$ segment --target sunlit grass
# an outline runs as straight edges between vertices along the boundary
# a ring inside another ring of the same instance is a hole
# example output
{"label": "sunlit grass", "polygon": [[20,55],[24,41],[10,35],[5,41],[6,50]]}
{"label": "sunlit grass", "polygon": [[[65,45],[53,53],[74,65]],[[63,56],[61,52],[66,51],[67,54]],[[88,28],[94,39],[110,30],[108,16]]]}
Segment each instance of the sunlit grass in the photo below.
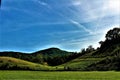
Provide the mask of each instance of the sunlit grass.
{"label": "sunlit grass", "polygon": [[58,68],[62,68],[61,69],[65,67],[63,66],[66,66],[70,68],[72,70],[83,70],[88,66],[94,63],[96,63],[102,60],[104,58],[80,58],[82,59],[77,58],[68,62],[58,66]]}
{"label": "sunlit grass", "polygon": [[45,65],[43,65],[31,62],[19,59],[10,57],[0,57],[0,62],[1,60],[0,65],[8,64],[7,65],[9,66],[14,65],[15,66],[16,65],[21,68],[28,67],[29,69],[36,70],[49,70],[54,69],[52,67]]}
{"label": "sunlit grass", "polygon": [[112,71],[108,72],[74,72],[70,71],[66,72],[49,72],[33,71],[0,71],[0,80],[119,80],[120,78],[120,72],[116,72]]}

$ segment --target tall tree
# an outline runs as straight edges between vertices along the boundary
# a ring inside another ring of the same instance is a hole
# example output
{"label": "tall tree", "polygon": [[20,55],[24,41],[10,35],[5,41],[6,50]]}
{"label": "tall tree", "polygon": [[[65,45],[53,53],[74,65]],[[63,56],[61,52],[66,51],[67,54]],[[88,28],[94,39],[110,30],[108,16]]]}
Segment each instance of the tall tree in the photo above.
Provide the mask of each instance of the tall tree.
{"label": "tall tree", "polygon": [[105,37],[106,37],[106,40],[111,40],[115,39],[120,38],[120,28],[115,28],[113,29],[108,31]]}

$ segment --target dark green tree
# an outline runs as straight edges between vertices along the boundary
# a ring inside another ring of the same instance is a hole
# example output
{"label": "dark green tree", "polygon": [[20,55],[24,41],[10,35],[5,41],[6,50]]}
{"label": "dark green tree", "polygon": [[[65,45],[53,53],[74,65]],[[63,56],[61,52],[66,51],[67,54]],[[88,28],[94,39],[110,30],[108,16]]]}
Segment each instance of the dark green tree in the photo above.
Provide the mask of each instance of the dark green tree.
{"label": "dark green tree", "polygon": [[120,38],[120,28],[115,28],[113,29],[108,31],[105,37],[106,37],[106,40],[111,40],[115,39]]}
{"label": "dark green tree", "polygon": [[89,45],[87,49],[86,50],[87,53],[91,52],[95,50],[92,46],[93,45]]}

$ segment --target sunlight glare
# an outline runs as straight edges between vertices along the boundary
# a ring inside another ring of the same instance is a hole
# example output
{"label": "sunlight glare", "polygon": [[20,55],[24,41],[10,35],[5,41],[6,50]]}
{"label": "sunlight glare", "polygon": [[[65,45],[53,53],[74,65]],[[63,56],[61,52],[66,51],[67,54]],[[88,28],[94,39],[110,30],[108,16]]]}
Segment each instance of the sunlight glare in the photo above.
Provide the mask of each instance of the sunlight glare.
{"label": "sunlight glare", "polygon": [[120,8],[119,10],[120,6],[120,0],[110,0],[108,3],[109,10],[110,8],[111,10],[116,12],[119,13],[120,13]]}

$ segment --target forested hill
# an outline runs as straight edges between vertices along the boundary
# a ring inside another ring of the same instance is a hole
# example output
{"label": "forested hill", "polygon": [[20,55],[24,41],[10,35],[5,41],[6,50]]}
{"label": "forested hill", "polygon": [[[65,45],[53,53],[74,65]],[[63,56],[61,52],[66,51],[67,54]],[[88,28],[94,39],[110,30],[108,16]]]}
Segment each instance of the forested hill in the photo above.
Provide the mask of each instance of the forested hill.
{"label": "forested hill", "polygon": [[82,71],[80,70],[85,71],[83,70],[88,71],[102,71],[107,70],[105,71],[113,70],[117,70],[117,71],[119,70],[120,72],[120,28],[116,28],[109,30],[106,35],[105,38],[106,38],[105,41],[101,41],[99,42],[101,46],[95,50],[93,48],[89,47],[87,49],[83,49],[81,53],[86,52],[81,56],[80,56],[77,58],[70,61],[65,64],[62,65],[67,66],[67,70],[73,70],[77,71],[75,70],[79,71],[78,70]]}
{"label": "forested hill", "polygon": [[100,42],[101,46],[96,52],[92,54],[92,56],[101,58],[105,58],[104,59],[97,63],[91,64],[93,65],[88,66],[88,70],[120,70],[120,28],[115,28],[113,29],[108,31],[105,37],[107,38],[105,39],[107,40],[103,41]]}
{"label": "forested hill", "polygon": [[59,48],[50,48],[48,49],[47,49],[39,51],[32,53],[28,53],[14,52],[0,52],[0,56],[4,56],[17,58],[33,62],[42,64],[47,63],[48,65],[52,65],[53,66],[62,64],[71,60],[77,57],[79,55],[77,53],[71,52],[66,51],[58,49]]}

